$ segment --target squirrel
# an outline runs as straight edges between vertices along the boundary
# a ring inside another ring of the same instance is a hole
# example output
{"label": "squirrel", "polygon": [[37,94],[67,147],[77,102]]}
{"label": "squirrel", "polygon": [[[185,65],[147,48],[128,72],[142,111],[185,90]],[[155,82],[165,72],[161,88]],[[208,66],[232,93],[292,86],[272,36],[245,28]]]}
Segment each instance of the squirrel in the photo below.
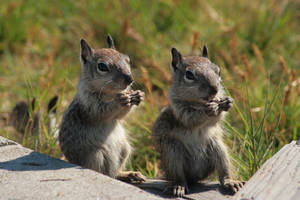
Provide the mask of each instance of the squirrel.
{"label": "squirrel", "polygon": [[165,189],[165,192],[171,188],[173,191],[173,195],[182,197],[189,191],[188,186],[206,178],[215,171],[217,171],[222,189],[232,194],[238,191],[244,183],[237,181],[231,179],[231,169],[230,158],[223,142],[222,137],[224,130],[221,123],[224,118],[226,113],[233,105],[233,99],[224,95],[224,90],[221,85],[220,68],[208,59],[208,48],[204,46],[202,56],[189,56],[183,57],[179,51],[175,48],[171,49],[172,59],[171,67],[173,72],[173,82],[169,90],[168,97],[169,102],[168,106],[164,108],[154,124],[152,129],[154,142],[156,147],[161,155],[161,165],[168,181],[172,184]]}
{"label": "squirrel", "polygon": [[131,151],[131,147],[128,141],[126,133],[120,122],[125,116],[131,110],[133,106],[138,106],[144,98],[144,93],[139,90],[134,91],[130,89],[133,81],[133,77],[131,73],[130,60],[128,56],[116,50],[112,37],[108,34],[107,38],[108,48],[94,49],[82,38],[80,42],[81,46],[81,53],[80,58],[82,67],[80,79],[76,96],[66,111],[63,117],[59,132],[59,141],[62,152],[68,161],[74,164],[97,171],[105,175],[127,182],[144,182],[144,177],[140,172],[128,171],[122,171]]}
{"label": "squirrel", "polygon": [[39,124],[40,118],[40,111],[35,112],[37,113],[32,112],[33,116],[31,121],[30,118],[30,111],[34,111],[35,103],[35,99],[34,97],[29,105],[26,101],[21,101],[16,104],[9,116],[9,124],[13,126],[17,131],[23,135],[27,132],[29,132],[34,136],[38,135],[40,123]]}
{"label": "squirrel", "polygon": [[[32,100],[30,104],[25,101],[21,101],[16,104],[13,109],[9,114],[8,121],[8,125],[12,125],[15,129],[16,130],[23,135],[27,133],[33,136],[37,137],[41,128],[40,126],[41,120],[41,114],[39,109],[35,112],[35,103],[36,99],[32,97]],[[56,109],[58,98],[58,96],[54,96],[49,100],[48,105],[47,115],[48,117],[48,131],[50,135],[55,133],[54,127],[56,123]]]}

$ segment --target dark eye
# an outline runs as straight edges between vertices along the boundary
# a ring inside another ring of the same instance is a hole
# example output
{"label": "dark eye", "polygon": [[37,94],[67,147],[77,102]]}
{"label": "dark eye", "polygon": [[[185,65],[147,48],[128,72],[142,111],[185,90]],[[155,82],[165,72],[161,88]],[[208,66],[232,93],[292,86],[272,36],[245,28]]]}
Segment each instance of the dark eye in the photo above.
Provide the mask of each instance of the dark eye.
{"label": "dark eye", "polygon": [[108,72],[109,71],[108,66],[104,63],[98,63],[97,68],[98,72],[103,73]]}
{"label": "dark eye", "polygon": [[194,74],[190,71],[186,71],[185,76],[186,81],[194,81],[195,79],[195,78]]}

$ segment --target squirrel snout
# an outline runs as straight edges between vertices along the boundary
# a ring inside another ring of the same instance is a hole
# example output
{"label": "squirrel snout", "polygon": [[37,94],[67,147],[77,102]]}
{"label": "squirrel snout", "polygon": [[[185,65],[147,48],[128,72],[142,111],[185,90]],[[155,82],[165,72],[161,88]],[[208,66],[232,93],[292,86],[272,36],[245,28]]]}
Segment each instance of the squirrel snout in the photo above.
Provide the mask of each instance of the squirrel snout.
{"label": "squirrel snout", "polygon": [[210,86],[209,89],[209,95],[212,96],[216,95],[218,91],[218,88],[215,86]]}
{"label": "squirrel snout", "polygon": [[124,74],[124,77],[125,81],[128,85],[132,83],[133,81],[133,77],[130,75]]}

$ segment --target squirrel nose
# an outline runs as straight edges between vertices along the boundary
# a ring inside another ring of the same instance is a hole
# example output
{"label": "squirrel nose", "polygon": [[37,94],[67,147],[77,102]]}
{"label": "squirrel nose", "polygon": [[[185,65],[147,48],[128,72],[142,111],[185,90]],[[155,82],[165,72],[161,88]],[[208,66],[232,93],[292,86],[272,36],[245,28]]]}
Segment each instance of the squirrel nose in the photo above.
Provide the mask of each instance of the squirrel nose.
{"label": "squirrel nose", "polygon": [[209,95],[213,96],[217,94],[218,91],[216,86],[210,86],[209,91]]}
{"label": "squirrel nose", "polygon": [[133,82],[133,79],[131,75],[126,75],[128,74],[124,75],[125,82],[129,85],[130,84]]}

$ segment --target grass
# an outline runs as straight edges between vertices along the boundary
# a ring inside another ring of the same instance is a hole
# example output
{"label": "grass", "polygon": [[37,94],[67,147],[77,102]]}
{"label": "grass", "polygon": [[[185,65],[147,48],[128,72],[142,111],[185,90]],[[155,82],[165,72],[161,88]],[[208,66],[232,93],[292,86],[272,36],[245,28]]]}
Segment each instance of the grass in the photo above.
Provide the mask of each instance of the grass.
{"label": "grass", "polygon": [[42,116],[40,137],[33,139],[29,132],[23,138],[8,126],[0,128],[1,135],[17,140],[26,146],[47,154],[60,158],[62,155],[54,138],[48,132],[47,126],[46,105],[50,98],[55,95],[60,96],[57,117],[59,121],[75,94],[80,73],[79,52],[79,41],[82,36],[95,47],[106,47],[105,36],[108,32],[113,36],[118,49],[130,56],[136,83],[133,88],[145,91],[147,96],[144,104],[135,110],[126,120],[126,126],[132,137],[132,144],[135,150],[127,169],[139,170],[149,177],[156,177],[162,174],[159,168],[159,154],[155,151],[151,139],[151,127],[160,111],[167,103],[167,91],[171,82],[170,63],[170,48],[176,46],[184,55],[193,54],[200,54],[202,45],[206,44],[209,49],[209,58],[221,67],[224,87],[235,100],[235,106],[230,112],[225,125],[228,131],[224,139],[230,148],[238,176],[246,180],[253,175],[261,165],[284,145],[294,140],[300,139],[300,82],[299,73],[300,39],[299,34],[300,4],[295,1],[237,1],[231,0],[197,1],[155,0],[143,1],[126,0],[116,1],[78,1],[58,0],[50,1],[42,0],[37,3],[33,0],[4,0],[0,9],[0,112],[9,112],[17,102],[24,99],[30,101],[35,96],[37,105],[31,114],[40,109]]}

